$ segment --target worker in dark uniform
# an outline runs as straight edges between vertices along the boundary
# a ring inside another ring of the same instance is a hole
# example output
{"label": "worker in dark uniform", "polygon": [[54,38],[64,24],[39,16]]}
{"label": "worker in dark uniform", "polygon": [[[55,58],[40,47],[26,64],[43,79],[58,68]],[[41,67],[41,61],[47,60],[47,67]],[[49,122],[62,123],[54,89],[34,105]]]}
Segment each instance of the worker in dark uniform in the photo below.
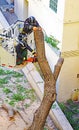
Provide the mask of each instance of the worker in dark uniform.
{"label": "worker in dark uniform", "polygon": [[29,17],[25,20],[23,29],[21,33],[20,33],[18,37],[19,43],[16,47],[17,58],[17,62],[15,63],[19,64],[23,63],[24,60],[27,60],[27,49],[34,55],[34,59],[32,60],[37,61],[36,54],[33,50],[34,49],[30,49],[32,48],[27,44],[27,36],[25,36],[29,34],[33,31],[33,27],[39,27],[40,26],[36,19],[34,19],[36,18],[32,16],[30,17]]}
{"label": "worker in dark uniform", "polygon": [[36,19],[34,18],[36,17],[30,16],[32,17],[28,17],[25,21],[24,23],[23,32],[24,32],[28,34],[29,34],[33,31],[33,27],[39,27],[40,26]]}
{"label": "worker in dark uniform", "polygon": [[24,63],[22,62],[27,61],[27,50],[28,50],[34,55],[34,59],[33,57],[31,61],[33,62],[34,60],[36,63],[37,58],[36,60],[36,54],[34,50],[33,52],[33,48],[32,50],[31,48],[27,43],[27,35],[20,33],[18,37],[18,43],[16,47],[15,48],[17,56],[16,61],[17,66],[18,65]]}

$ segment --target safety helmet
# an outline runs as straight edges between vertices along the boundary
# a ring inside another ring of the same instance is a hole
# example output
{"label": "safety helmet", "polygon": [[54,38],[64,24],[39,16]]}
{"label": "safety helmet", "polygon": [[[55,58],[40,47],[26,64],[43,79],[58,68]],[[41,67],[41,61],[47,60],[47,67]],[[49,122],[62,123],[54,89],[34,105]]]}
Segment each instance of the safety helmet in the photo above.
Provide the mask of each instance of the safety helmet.
{"label": "safety helmet", "polygon": [[29,22],[30,24],[35,22],[36,21],[34,17],[32,16],[30,17],[29,18]]}

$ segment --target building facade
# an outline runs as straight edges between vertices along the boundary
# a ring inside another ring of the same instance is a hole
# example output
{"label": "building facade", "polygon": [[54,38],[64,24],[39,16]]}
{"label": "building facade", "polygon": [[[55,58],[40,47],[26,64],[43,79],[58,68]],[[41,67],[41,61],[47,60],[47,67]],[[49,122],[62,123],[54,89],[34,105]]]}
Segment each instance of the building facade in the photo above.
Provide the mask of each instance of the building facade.
{"label": "building facade", "polygon": [[52,35],[51,34],[56,37],[59,41],[62,41],[62,38],[63,24],[64,8],[64,1],[66,0],[63,0],[61,3],[61,0],[57,1],[58,0],[54,0],[52,1],[56,1],[57,6],[57,10],[56,12],[51,8],[53,7],[50,7],[51,0],[29,0],[28,15],[29,16],[33,15],[33,17],[34,15],[42,27],[46,32],[48,35]]}
{"label": "building facade", "polygon": [[[28,0],[28,4],[24,3],[27,1],[25,0],[14,0],[15,2],[15,12],[17,15],[19,19],[23,20],[27,17],[29,16],[33,16],[37,19],[40,24],[40,26],[44,29],[48,36],[49,35],[53,35],[56,39],[60,41],[61,45],[61,55],[64,59],[64,61],[60,74],[58,78],[57,85],[57,100],[60,101],[66,101],[66,100],[71,98],[72,90],[76,88],[79,88],[79,17],[78,13],[79,5],[79,0],[76,0],[76,2],[73,0]],[[49,57],[51,57],[51,54],[49,54]],[[54,62],[53,60],[52,62]]]}
{"label": "building facade", "polygon": [[28,1],[26,0],[14,0],[14,11],[18,18],[20,20],[24,21],[28,16]]}
{"label": "building facade", "polygon": [[61,54],[64,59],[64,64],[63,64],[59,78],[59,84],[58,97],[59,101],[67,100],[67,99],[71,98],[73,90],[77,88],[78,90],[79,88],[79,14],[78,16],[79,8],[79,1],[77,0],[76,1],[76,2],[73,0],[65,0],[65,8],[64,15],[63,28],[62,47]]}

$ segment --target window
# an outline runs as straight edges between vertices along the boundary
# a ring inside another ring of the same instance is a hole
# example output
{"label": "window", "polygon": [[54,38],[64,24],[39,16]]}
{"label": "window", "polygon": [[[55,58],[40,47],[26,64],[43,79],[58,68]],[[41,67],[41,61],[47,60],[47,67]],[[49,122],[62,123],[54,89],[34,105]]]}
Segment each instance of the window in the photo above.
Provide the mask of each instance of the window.
{"label": "window", "polygon": [[57,8],[58,0],[50,0],[50,4],[49,6],[56,14],[57,12]]}

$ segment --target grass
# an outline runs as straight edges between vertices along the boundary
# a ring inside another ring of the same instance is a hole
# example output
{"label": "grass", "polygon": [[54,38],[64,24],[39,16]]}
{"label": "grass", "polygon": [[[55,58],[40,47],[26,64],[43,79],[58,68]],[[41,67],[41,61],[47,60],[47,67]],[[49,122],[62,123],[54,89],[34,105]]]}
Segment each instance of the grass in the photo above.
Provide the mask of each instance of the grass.
{"label": "grass", "polygon": [[21,73],[13,71],[12,76],[17,78],[18,77],[22,77],[24,75]]}
{"label": "grass", "polygon": [[3,84],[7,84],[8,82],[8,78],[6,77],[2,78],[0,78],[0,85]]}
{"label": "grass", "polygon": [[0,75],[8,75],[13,73],[14,71],[13,70],[5,69],[5,67],[0,67]]}
{"label": "grass", "polygon": [[46,128],[44,128],[44,130],[49,130]]}
{"label": "grass", "polygon": [[10,69],[6,69],[5,67],[3,68],[4,67],[0,67],[0,76],[5,75],[12,75],[14,77],[22,77],[24,75],[22,73],[18,72],[15,71]]}
{"label": "grass", "polygon": [[[35,102],[36,96],[34,90],[28,87],[26,87],[27,82],[28,82],[25,77],[21,71],[17,72],[13,70],[2,67],[0,67],[0,88],[3,90],[0,92],[4,93],[0,95],[4,95],[4,99],[3,100],[9,104],[13,106],[15,106],[18,102],[23,101],[26,99],[29,99],[31,104],[34,100]],[[31,105],[26,102],[24,105],[26,108],[30,106]]]}
{"label": "grass", "polygon": [[65,103],[59,103],[59,105],[65,115],[70,123],[74,130],[79,130],[79,102],[75,102],[71,100],[69,100]]}
{"label": "grass", "polygon": [[16,102],[19,101],[24,101],[22,100],[26,99],[26,95],[22,94],[24,93],[17,92],[16,94],[13,94],[12,99],[13,100]]}
{"label": "grass", "polygon": [[8,94],[12,92],[9,88],[5,87],[4,86],[3,91],[5,94]]}
{"label": "grass", "polygon": [[[4,90],[2,91],[8,95],[10,93],[12,93],[12,95],[9,99],[8,103],[13,106],[15,106],[16,103],[20,101],[24,101],[26,99],[30,99],[32,104],[33,101],[35,101],[36,97],[34,93],[34,90],[32,89],[27,89],[20,85],[17,85],[16,89],[17,87],[16,92],[17,93],[13,93],[10,89],[7,89],[9,88],[3,89]],[[29,104],[26,105],[29,106]]]}

